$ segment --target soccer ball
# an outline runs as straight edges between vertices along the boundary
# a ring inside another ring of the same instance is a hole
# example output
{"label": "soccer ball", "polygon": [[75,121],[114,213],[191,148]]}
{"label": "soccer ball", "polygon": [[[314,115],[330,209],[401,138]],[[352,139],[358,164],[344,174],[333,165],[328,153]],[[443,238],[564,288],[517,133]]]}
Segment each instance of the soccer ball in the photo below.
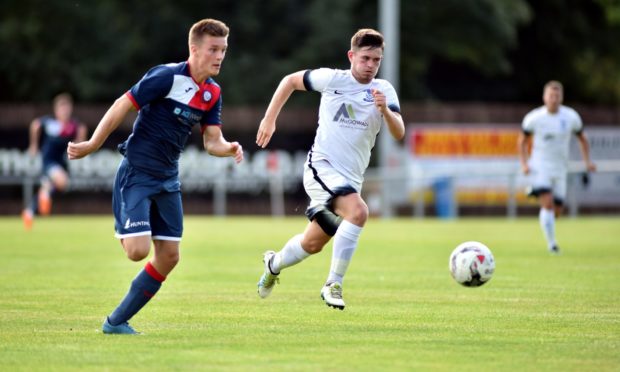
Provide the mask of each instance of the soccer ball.
{"label": "soccer ball", "polygon": [[452,276],[456,282],[464,286],[473,287],[481,286],[491,279],[495,269],[495,263],[493,255],[489,248],[480,242],[473,241],[470,241],[459,244],[453,251],[449,260],[449,268]]}

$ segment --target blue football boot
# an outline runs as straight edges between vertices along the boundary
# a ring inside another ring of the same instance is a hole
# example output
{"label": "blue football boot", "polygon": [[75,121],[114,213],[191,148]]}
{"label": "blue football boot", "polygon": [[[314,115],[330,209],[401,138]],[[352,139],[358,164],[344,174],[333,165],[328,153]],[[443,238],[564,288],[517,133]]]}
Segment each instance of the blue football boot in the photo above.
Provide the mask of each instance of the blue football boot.
{"label": "blue football boot", "polygon": [[129,325],[127,321],[118,325],[111,325],[107,316],[102,326],[102,330],[104,334],[125,334],[136,335],[141,333],[138,332]]}

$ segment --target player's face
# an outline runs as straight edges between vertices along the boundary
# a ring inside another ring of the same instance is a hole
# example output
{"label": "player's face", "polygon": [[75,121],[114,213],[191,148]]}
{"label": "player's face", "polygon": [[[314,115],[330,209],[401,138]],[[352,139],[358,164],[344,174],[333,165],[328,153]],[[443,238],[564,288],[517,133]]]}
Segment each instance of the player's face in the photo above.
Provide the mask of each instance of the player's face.
{"label": "player's face", "polygon": [[549,87],[544,90],[543,99],[544,103],[548,110],[550,112],[554,113],[558,111],[559,107],[562,103],[563,99],[563,95],[562,90],[553,87]]}
{"label": "player's face", "polygon": [[351,70],[354,77],[361,83],[369,83],[377,75],[383,56],[383,52],[381,48],[373,48],[365,47],[356,51],[349,51],[348,56],[351,63]]}
{"label": "player's face", "polygon": [[71,102],[65,100],[61,100],[56,103],[56,104],[54,108],[54,112],[55,116],[59,121],[64,122],[68,121],[71,118],[73,106]]}
{"label": "player's face", "polygon": [[204,36],[199,44],[195,45],[193,50],[195,61],[197,65],[196,68],[200,73],[202,75],[207,75],[207,77],[215,76],[219,74],[221,66],[227,50],[227,37],[218,37],[206,35]]}

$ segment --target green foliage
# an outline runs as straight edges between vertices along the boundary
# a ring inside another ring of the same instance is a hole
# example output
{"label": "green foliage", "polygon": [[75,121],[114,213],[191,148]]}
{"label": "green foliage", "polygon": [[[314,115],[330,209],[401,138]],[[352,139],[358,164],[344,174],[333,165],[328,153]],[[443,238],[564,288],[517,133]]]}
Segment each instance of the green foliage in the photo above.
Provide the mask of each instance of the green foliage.
{"label": "green foliage", "polygon": [[[361,27],[377,27],[378,1],[347,0],[329,1],[276,0],[267,2],[214,0],[207,3],[197,0],[166,1],[110,0],[93,2],[53,0],[5,0],[0,3],[0,101],[47,101],[59,91],[71,91],[81,101],[111,101],[128,89],[151,67],[158,64],[184,61],[187,57],[187,31],[196,20],[208,17],[223,19],[231,28],[229,52],[218,80],[224,88],[224,99],[227,104],[265,105],[282,77],[297,70],[320,67],[348,68],[346,55],[351,35]],[[566,82],[568,97],[579,101],[614,104],[620,101],[620,53],[616,45],[620,37],[619,6],[612,0],[484,0],[476,1],[443,0],[439,1],[401,1],[401,100],[438,99],[528,100],[539,99],[541,85],[552,77]],[[310,94],[292,102],[317,102]]]}
{"label": "green foliage", "polygon": [[[557,227],[563,250],[562,256],[548,256],[536,219],[464,219],[453,221],[399,219],[368,221],[345,282],[346,311],[328,309],[318,297],[329,268],[330,249],[284,271],[272,296],[263,301],[256,295],[256,282],[262,271],[261,254],[266,249],[279,249],[291,235],[300,232],[307,222],[302,218],[209,218],[194,216],[186,218],[181,261],[155,298],[131,322],[144,336],[105,336],[100,333],[101,322],[124,295],[131,280],[144,264],[129,261],[112,235],[112,217],[53,217],[36,220],[33,231],[23,232],[18,217],[0,218],[0,358],[3,370],[332,370],[460,370],[612,371],[620,365],[620,323],[618,227],[618,218],[584,218],[560,220]],[[447,267],[449,254],[458,243],[471,239],[484,241],[493,251],[498,267],[491,281],[478,289],[458,286],[450,277]]]}
{"label": "green foliage", "polygon": [[527,23],[531,17],[530,9],[524,0],[513,1],[509,0],[462,1],[456,0],[444,0],[439,2],[421,1],[403,1],[402,40],[401,84],[404,95],[419,98],[425,98],[433,94],[426,89],[424,81],[427,70],[432,61],[437,58],[455,63],[464,63],[484,75],[491,76],[509,74],[513,68],[507,57],[507,51],[517,46],[517,27]]}
{"label": "green foliage", "polygon": [[577,101],[594,103],[617,104],[620,100],[620,53],[616,43],[620,38],[620,24],[609,23],[606,15],[613,11],[613,7],[603,8],[597,2],[589,0],[559,0],[537,1],[531,0],[531,7],[536,16],[528,27],[521,30],[520,43],[529,47],[521,48],[515,53],[514,60],[517,67],[515,83],[517,87],[531,97],[541,97],[543,83],[553,79],[562,81],[566,87],[565,100],[569,102]]}

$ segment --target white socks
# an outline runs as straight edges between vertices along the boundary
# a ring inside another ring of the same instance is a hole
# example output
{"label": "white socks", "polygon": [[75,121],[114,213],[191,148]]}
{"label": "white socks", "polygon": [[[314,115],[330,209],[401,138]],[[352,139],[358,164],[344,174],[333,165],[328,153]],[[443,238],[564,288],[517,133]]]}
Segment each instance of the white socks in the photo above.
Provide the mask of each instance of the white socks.
{"label": "white socks", "polygon": [[283,249],[276,253],[276,254],[271,265],[271,269],[273,273],[279,273],[283,269],[296,264],[307,258],[310,254],[303,249],[301,245],[301,239],[304,234],[298,234],[291,238],[285,245]]}
{"label": "white socks", "polygon": [[[327,283],[336,282],[341,283],[357,246],[362,227],[353,224],[344,220],[339,227],[333,239],[333,249],[331,266],[329,275],[327,279]],[[298,234],[291,238],[280,251],[276,253],[270,265],[272,273],[277,274],[283,269],[295,265],[311,255],[301,247],[301,240],[304,234]]]}
{"label": "white socks", "polygon": [[553,209],[549,209],[541,208],[539,214],[539,222],[548,245],[548,248],[552,248],[552,247],[557,245],[555,238],[555,217]]}
{"label": "white socks", "polygon": [[343,278],[346,272],[351,259],[357,247],[358,242],[362,229],[362,227],[353,224],[345,220],[343,220],[334,237],[332,259],[329,276],[326,283],[337,282],[342,284]]}

